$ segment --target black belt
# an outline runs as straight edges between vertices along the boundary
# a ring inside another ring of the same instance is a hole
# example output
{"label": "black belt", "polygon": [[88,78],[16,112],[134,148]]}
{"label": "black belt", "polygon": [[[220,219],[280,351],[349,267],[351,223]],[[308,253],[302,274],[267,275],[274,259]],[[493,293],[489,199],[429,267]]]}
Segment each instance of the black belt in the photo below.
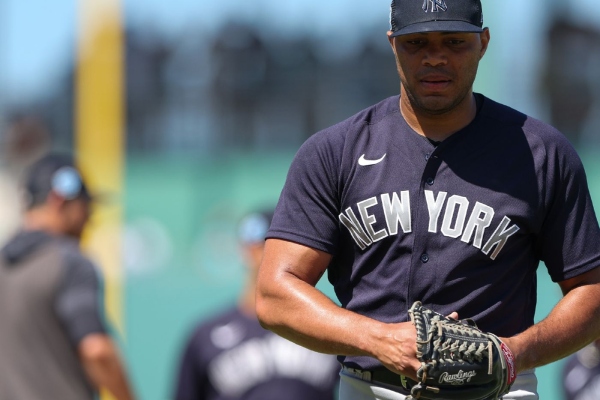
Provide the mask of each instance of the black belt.
{"label": "black belt", "polygon": [[414,381],[401,375],[395,373],[385,368],[370,370],[363,370],[342,366],[342,372],[346,374],[365,381],[374,383],[383,384],[390,386],[394,386],[394,390],[406,395],[410,394],[410,389],[415,383]]}

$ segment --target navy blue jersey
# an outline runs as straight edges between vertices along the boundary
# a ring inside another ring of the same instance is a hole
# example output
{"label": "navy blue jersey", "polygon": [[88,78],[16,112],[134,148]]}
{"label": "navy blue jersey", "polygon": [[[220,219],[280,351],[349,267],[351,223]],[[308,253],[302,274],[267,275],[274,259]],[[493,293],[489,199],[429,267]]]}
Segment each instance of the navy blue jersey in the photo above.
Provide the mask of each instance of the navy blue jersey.
{"label": "navy blue jersey", "polygon": [[[476,117],[468,126],[436,145],[410,128],[399,111],[399,96],[391,97],[309,138],[299,150],[290,168],[268,236],[291,241],[324,251],[332,255],[328,276],[342,307],[384,322],[408,321],[408,309],[416,299],[444,315],[458,310],[460,318],[473,318],[481,329],[503,336],[515,335],[533,324],[536,299],[536,268],[543,259],[553,281],[561,281],[600,266],[600,233],[580,158],[562,134],[546,124],[477,94],[478,110]],[[377,360],[366,357],[339,357],[347,366],[369,369],[380,365]]]}
{"label": "navy blue jersey", "polygon": [[236,307],[212,319],[200,323],[189,339],[181,360],[175,395],[175,400],[245,400],[258,399],[262,400],[297,399],[334,400],[340,367],[334,356],[314,352],[293,343],[262,328],[256,318],[244,314]]}

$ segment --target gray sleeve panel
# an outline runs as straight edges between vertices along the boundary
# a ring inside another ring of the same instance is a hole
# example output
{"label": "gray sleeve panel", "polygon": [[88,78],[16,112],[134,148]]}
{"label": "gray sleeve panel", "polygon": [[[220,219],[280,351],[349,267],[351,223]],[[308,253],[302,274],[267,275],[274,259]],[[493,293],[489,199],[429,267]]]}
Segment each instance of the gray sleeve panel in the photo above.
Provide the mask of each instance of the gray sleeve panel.
{"label": "gray sleeve panel", "polygon": [[66,249],[64,255],[65,267],[63,279],[57,293],[56,304],[56,312],[63,323],[74,346],[77,346],[84,337],[93,333],[107,333],[102,315],[102,298],[99,274],[94,264],[75,249]]}

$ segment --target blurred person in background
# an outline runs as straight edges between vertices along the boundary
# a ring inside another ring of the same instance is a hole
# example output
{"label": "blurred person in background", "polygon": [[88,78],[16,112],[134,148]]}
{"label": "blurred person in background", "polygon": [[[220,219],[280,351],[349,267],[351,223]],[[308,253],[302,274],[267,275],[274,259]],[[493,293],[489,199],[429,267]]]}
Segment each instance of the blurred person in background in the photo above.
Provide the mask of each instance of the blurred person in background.
{"label": "blurred person in background", "polygon": [[103,319],[101,284],[96,267],[80,250],[79,244],[81,235],[90,216],[92,198],[70,155],[49,154],[34,163],[25,173],[26,210],[24,214],[22,228],[0,251],[0,382],[0,400],[77,399],[94,399],[100,388],[105,388],[119,400],[134,399],[117,347],[108,333]]}
{"label": "blurred person in background", "polygon": [[198,324],[186,343],[180,362],[175,391],[176,400],[314,400],[331,400],[335,398],[340,366],[335,357],[310,351],[284,339],[264,329],[259,325],[255,312],[255,279],[262,257],[266,233],[272,220],[273,210],[249,213],[239,223],[238,236],[244,261],[247,267],[246,283],[236,305]]}
{"label": "blurred person in background", "polygon": [[596,400],[600,399],[600,339],[599,339],[569,357],[562,370],[562,379],[561,383],[565,400]]}
{"label": "blurred person in background", "polygon": [[7,125],[2,131],[2,135],[0,139],[0,194],[0,222],[0,247],[14,234],[21,224],[21,217],[22,207],[18,184],[24,170],[34,161],[49,151],[51,140],[50,132],[42,119],[34,114],[21,114],[9,118]]}

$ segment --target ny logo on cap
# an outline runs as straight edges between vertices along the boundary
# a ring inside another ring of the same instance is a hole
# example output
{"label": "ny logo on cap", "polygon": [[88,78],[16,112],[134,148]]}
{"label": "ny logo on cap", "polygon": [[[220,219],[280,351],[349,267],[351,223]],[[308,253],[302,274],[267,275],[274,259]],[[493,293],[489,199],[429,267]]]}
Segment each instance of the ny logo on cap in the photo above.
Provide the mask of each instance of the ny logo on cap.
{"label": "ny logo on cap", "polygon": [[[446,11],[448,7],[447,6],[444,0],[424,0],[422,8],[425,12],[429,12],[429,11],[433,12]],[[428,6],[431,5],[431,7]]]}

